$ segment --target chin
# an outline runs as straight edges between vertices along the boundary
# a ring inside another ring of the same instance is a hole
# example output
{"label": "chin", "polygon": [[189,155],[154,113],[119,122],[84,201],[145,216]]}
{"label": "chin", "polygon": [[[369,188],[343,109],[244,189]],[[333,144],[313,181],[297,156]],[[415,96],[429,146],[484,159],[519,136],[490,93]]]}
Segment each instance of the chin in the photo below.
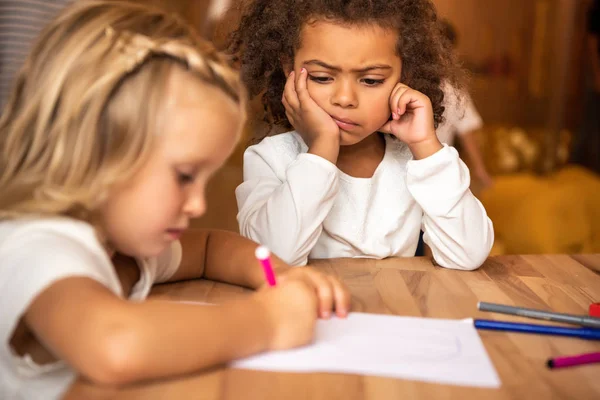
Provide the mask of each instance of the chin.
{"label": "chin", "polygon": [[370,136],[370,134],[366,135],[359,135],[351,134],[346,132],[342,132],[342,134],[340,138],[340,146],[350,146],[359,143],[369,136]]}
{"label": "chin", "polygon": [[140,258],[148,258],[155,257],[161,254],[170,244],[161,244],[149,245],[145,246],[141,246],[136,249],[134,256]]}

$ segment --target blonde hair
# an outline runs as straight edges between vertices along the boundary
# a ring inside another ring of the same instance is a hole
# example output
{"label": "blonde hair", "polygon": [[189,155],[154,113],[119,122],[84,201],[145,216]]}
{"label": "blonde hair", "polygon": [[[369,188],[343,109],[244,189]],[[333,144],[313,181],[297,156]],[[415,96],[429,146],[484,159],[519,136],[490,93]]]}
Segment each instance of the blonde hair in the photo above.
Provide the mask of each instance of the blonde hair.
{"label": "blonde hair", "polygon": [[161,10],[129,2],[93,0],[73,2],[42,33],[21,70],[0,121],[0,219],[32,215],[62,215],[89,220],[114,184],[132,176],[146,160],[152,146],[167,79],[172,68],[185,68],[202,81],[219,88],[243,108],[245,95],[237,74],[217,52],[180,19]]}

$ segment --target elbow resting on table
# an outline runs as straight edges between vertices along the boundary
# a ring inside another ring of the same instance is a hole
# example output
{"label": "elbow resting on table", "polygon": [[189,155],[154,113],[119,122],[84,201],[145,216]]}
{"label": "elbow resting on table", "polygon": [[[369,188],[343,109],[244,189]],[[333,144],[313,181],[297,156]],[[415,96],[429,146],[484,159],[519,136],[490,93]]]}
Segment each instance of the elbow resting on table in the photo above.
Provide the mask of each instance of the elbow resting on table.
{"label": "elbow resting on table", "polygon": [[458,254],[454,254],[450,256],[442,255],[438,255],[436,256],[434,251],[434,258],[437,264],[443,267],[452,269],[470,271],[475,270],[482,266],[489,256],[493,242],[493,235],[491,241],[479,244],[470,248],[463,248]]}
{"label": "elbow resting on table", "polygon": [[101,340],[90,353],[90,360],[89,365],[83,368],[80,372],[88,379],[95,384],[111,386],[117,386],[132,383],[140,380],[135,367],[138,363],[135,362],[134,350],[135,346],[131,342],[132,340],[127,338],[128,334],[124,333],[116,333]]}
{"label": "elbow resting on table", "polygon": [[456,265],[457,269],[468,271],[472,271],[477,269],[483,265],[487,258],[489,254],[489,250],[485,251],[480,251],[475,253],[471,253],[469,257],[462,263]]}
{"label": "elbow resting on table", "polygon": [[98,342],[90,352],[90,360],[87,366],[83,367],[80,373],[95,384],[111,386],[118,386],[137,382],[143,379],[141,368],[137,368],[141,365],[139,354],[136,355],[139,341],[137,339],[138,334],[132,329],[124,327],[113,329],[112,332],[99,338]]}
{"label": "elbow resting on table", "polygon": [[462,258],[459,260],[453,260],[445,258],[436,257],[434,256],[435,261],[439,266],[451,269],[468,271],[472,271],[478,269],[484,263],[488,256],[489,252],[486,252],[485,255],[471,255],[468,257]]}

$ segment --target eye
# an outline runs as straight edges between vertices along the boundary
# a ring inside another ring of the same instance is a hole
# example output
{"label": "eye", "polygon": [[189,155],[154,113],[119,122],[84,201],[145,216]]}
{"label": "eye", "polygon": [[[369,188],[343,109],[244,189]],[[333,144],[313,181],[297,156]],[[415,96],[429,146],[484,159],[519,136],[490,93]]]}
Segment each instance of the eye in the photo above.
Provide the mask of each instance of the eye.
{"label": "eye", "polygon": [[182,185],[186,185],[191,183],[194,181],[195,177],[194,175],[185,173],[178,171],[176,173],[178,182]]}
{"label": "eye", "polygon": [[365,85],[370,86],[377,86],[383,84],[385,80],[383,79],[377,79],[365,78],[362,80]]}
{"label": "eye", "polygon": [[323,84],[331,81],[332,79],[333,78],[322,76],[316,76],[310,75],[308,76],[310,80],[320,84]]}

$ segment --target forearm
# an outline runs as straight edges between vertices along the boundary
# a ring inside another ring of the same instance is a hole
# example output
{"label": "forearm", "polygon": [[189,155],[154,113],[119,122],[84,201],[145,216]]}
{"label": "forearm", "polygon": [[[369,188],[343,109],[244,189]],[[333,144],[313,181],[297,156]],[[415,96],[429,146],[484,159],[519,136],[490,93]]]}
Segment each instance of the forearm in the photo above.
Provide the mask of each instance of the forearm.
{"label": "forearm", "polygon": [[309,205],[293,201],[284,201],[280,198],[269,199],[267,204],[256,210],[244,220],[240,220],[241,234],[265,245],[270,249],[272,254],[276,254],[291,265],[301,265],[305,263],[310,252],[316,243],[322,231],[322,224],[327,215],[330,208],[311,211]]}
{"label": "forearm", "polygon": [[[169,281],[176,281],[203,278],[255,289],[264,284],[264,276],[261,268],[255,257],[254,252],[258,244],[234,232],[218,230],[192,229],[185,232],[181,239],[183,254],[179,269]],[[288,268],[286,264],[273,254],[272,259],[273,266],[278,272]]]}
{"label": "forearm", "polygon": [[[211,231],[208,237],[207,246],[207,254],[204,278],[224,282],[255,289],[261,287],[265,282],[264,274],[262,269],[254,254],[258,244],[233,232],[223,231]],[[271,259],[272,265],[276,271],[282,271],[289,267],[279,258],[272,253]]]}
{"label": "forearm", "polygon": [[57,357],[66,361],[75,371],[96,383],[112,385],[130,383],[155,378],[162,378],[194,371],[267,349],[271,344],[271,338],[275,329],[269,308],[271,303],[263,301],[264,295],[253,294],[237,301],[217,306],[204,306],[164,301],[129,302],[116,296],[100,283],[85,277],[72,277],[58,281],[38,295],[26,312],[25,322],[46,349]]}
{"label": "forearm", "polygon": [[407,175],[407,184],[409,190],[424,212],[423,224],[425,232],[425,241],[431,248],[435,259],[441,266],[457,269],[474,269],[480,266],[488,255],[493,243],[493,227],[481,203],[474,197],[469,188],[468,170],[459,158],[455,148],[448,147],[430,159],[410,163]]}
{"label": "forearm", "polygon": [[240,212],[238,216],[241,234],[268,247],[285,261],[293,265],[303,264],[322,231],[322,224],[333,206],[338,190],[338,171],[334,164],[312,154],[302,154],[287,168],[285,178],[280,180],[251,179],[243,183],[237,191]]}
{"label": "forearm", "polygon": [[340,148],[339,140],[317,140],[309,144],[308,153],[316,155],[332,163],[336,165],[339,154],[339,146]]}
{"label": "forearm", "polygon": [[452,269],[469,270],[475,269],[482,265],[488,255],[494,240],[493,226],[482,205],[471,193],[467,193],[449,214],[445,216],[424,214],[423,227],[425,232],[424,239],[431,250],[435,261],[441,266]]}
{"label": "forearm", "polygon": [[117,384],[125,384],[189,373],[250,355],[268,349],[271,331],[266,313],[258,300],[246,299],[219,306],[203,306],[160,301],[151,301],[130,304],[129,321],[127,325],[129,330],[128,339],[124,344],[126,365],[117,370],[117,374],[110,380]]}

